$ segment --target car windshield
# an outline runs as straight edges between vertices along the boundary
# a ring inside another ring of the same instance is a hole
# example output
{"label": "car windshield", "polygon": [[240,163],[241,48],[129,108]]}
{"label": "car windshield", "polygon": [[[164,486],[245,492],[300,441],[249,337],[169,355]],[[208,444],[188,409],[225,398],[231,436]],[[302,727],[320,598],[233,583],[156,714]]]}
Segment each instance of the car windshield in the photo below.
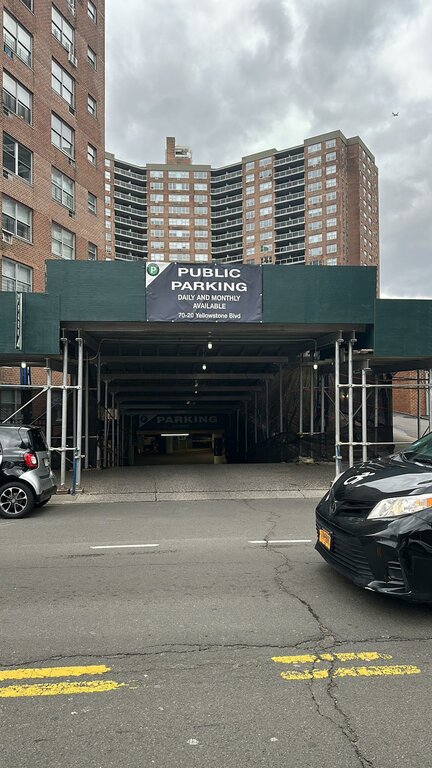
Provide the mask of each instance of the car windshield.
{"label": "car windshield", "polygon": [[425,463],[432,463],[432,433],[429,433],[411,444],[404,452],[404,457],[410,461],[422,461]]}

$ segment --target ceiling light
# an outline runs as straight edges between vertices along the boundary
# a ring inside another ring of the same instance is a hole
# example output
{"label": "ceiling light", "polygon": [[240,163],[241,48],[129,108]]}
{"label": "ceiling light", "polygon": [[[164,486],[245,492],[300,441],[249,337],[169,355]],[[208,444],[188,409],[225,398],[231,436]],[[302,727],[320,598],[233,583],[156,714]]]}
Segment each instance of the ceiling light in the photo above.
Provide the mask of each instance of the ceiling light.
{"label": "ceiling light", "polygon": [[209,350],[211,350],[213,346],[212,341],[208,341],[207,346]]}
{"label": "ceiling light", "polygon": [[207,368],[207,367],[206,363],[203,363],[202,365],[202,369],[204,372]]}

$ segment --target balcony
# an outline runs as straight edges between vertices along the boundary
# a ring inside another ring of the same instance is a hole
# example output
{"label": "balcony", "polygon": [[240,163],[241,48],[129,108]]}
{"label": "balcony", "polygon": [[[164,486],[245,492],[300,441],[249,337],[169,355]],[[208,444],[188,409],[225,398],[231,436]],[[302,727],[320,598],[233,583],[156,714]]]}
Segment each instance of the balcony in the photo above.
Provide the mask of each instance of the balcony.
{"label": "balcony", "polygon": [[288,169],[285,171],[279,171],[274,174],[274,179],[283,178],[290,176],[301,174],[302,174],[304,178],[304,165]]}
{"label": "balcony", "polygon": [[300,194],[304,196],[304,179],[300,179],[294,182],[287,182],[282,184],[276,185],[275,190],[276,193],[285,190],[302,187],[294,194]]}
{"label": "balcony", "polygon": [[124,212],[131,216],[141,216],[146,217],[146,208],[140,209],[136,209],[131,206],[124,206],[120,204],[115,200],[114,205],[115,210],[119,210]]}
{"label": "balcony", "polygon": [[115,246],[116,250],[119,248],[127,249],[129,251],[134,252],[139,254],[143,254],[147,253],[147,247],[142,247],[130,241],[121,241],[115,240]]}
{"label": "balcony", "polygon": [[217,189],[211,189],[212,196],[221,194],[234,190],[242,189],[243,184],[240,182],[230,185],[226,185]]}
{"label": "balcony", "polygon": [[115,260],[132,261],[142,261],[145,256],[138,256],[131,253],[125,254],[120,253],[122,254],[117,255],[116,253],[115,258]]}
{"label": "balcony", "polygon": [[218,230],[228,228],[234,226],[242,226],[243,219],[242,218],[238,218],[236,219],[228,220],[224,222],[219,223],[212,226],[212,230]]}
{"label": "balcony", "polygon": [[116,237],[132,238],[135,240],[147,241],[147,236],[140,233],[134,232],[131,230],[126,230],[120,229],[116,227],[115,232]]}
{"label": "balcony", "polygon": [[275,159],[274,164],[275,167],[291,163],[292,162],[296,162],[300,160],[304,160],[304,152],[293,155],[287,157]]}
{"label": "balcony", "polygon": [[114,196],[115,200],[120,199],[125,200],[129,202],[134,202],[138,203],[143,207],[143,211],[147,210],[146,209],[146,202],[144,199],[136,197],[132,195],[125,195],[124,193],[114,192]]}
{"label": "balcony", "polygon": [[281,234],[275,236],[275,241],[291,240],[291,239],[300,237],[304,238],[305,234],[305,230],[291,231],[290,229],[287,233]]}
{"label": "balcony", "polygon": [[226,173],[220,176],[211,176],[211,184],[217,184],[223,181],[227,181],[234,178],[242,179],[242,169],[240,168],[239,170],[232,172]]}
{"label": "balcony", "polygon": [[232,250],[240,250],[243,248],[243,244],[241,240],[240,242],[224,245],[226,246],[220,246],[213,248],[212,246],[212,253],[214,254],[219,253],[223,253]]}
{"label": "balcony", "polygon": [[288,246],[283,246],[275,249],[275,253],[278,254],[285,253],[289,253],[295,251],[304,251],[305,247],[305,245],[304,241],[297,244],[293,244]]}
{"label": "balcony", "polygon": [[[287,226],[304,225],[305,221],[305,217],[298,217],[290,220],[290,218],[284,221],[276,221],[275,225],[275,229],[281,229],[287,227]],[[290,209],[285,209],[279,213],[291,213]]]}
{"label": "balcony", "polygon": [[284,265],[300,264],[305,263],[305,259],[304,256],[295,256],[288,258],[284,258],[276,261],[277,264]]}
{"label": "balcony", "polygon": [[114,178],[114,185],[118,187],[132,191],[139,192],[145,196],[147,195],[146,187],[137,185],[130,182],[125,182],[119,179]]}
{"label": "balcony", "polygon": [[212,216],[212,221],[216,218],[220,218],[226,216],[244,212],[242,207],[236,207],[236,208],[221,210],[223,211],[212,211],[211,218]]}
{"label": "balcony", "polygon": [[[305,210],[305,206],[303,205],[299,205],[297,206],[293,206],[288,208],[276,209],[275,210],[275,216],[284,215],[289,215],[296,212]],[[281,201],[276,201],[279,202]]]}
{"label": "balcony", "polygon": [[242,263],[244,257],[240,256],[232,255],[230,256],[226,256],[219,259],[213,260],[217,263]]}
{"label": "balcony", "polygon": [[136,228],[147,230],[147,226],[146,223],[141,221],[130,218],[131,217],[127,218],[119,216],[115,216],[115,224],[122,223],[127,225],[130,227],[138,227]]}
{"label": "balcony", "polygon": [[128,170],[124,169],[117,165],[115,165],[114,170],[114,174],[120,174],[125,177],[134,179],[142,181],[145,186],[146,184],[146,173],[142,174],[138,174]]}
{"label": "balcony", "polygon": [[216,201],[212,199],[211,204],[212,208],[216,206],[225,205],[231,203],[237,202],[242,200],[242,195],[234,195],[236,196],[226,197]]}
{"label": "balcony", "polygon": [[[294,193],[293,193],[279,197],[275,199],[275,203],[288,202],[292,200],[297,200],[301,199],[304,200],[304,191],[299,191]],[[303,211],[304,209],[304,203],[303,205]]]}
{"label": "balcony", "polygon": [[230,232],[222,235],[212,236],[212,244],[218,242],[222,241],[223,242],[228,240],[229,239],[238,238],[236,239],[242,238],[242,230],[238,231]]}

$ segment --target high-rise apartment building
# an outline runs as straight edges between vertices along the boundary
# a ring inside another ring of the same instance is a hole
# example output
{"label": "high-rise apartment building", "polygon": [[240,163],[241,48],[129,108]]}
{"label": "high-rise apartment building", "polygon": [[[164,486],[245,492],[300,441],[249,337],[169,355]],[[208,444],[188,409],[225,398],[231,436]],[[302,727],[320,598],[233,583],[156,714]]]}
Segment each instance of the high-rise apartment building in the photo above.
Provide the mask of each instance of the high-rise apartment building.
{"label": "high-rise apartment building", "polygon": [[378,173],[374,157],[359,137],[347,139],[339,130],[304,140],[303,144],[281,151],[272,149],[244,157],[237,163],[219,168],[203,165],[192,165],[191,150],[177,146],[173,138],[167,139],[166,164],[138,166],[118,160],[111,154],[106,155],[107,174],[110,178],[109,193],[106,198],[106,224],[112,257],[123,259],[145,258],[154,261],[210,261],[256,263],[345,265],[379,265]]}
{"label": "high-rise apartment building", "polygon": [[1,124],[3,148],[3,171],[0,181],[2,209],[2,238],[0,252],[1,290],[40,291],[44,289],[44,263],[47,258],[80,259],[105,259],[104,191],[103,169],[105,156],[104,119],[104,0],[3,0],[0,4],[3,23]]}

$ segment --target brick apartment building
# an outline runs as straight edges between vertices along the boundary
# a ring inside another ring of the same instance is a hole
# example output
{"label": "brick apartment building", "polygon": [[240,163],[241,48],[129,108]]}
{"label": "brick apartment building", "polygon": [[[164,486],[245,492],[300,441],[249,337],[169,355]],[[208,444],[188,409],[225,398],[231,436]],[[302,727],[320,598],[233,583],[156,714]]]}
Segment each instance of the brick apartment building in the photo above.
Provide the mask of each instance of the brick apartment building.
{"label": "brick apartment building", "polygon": [[[105,101],[104,0],[5,0],[0,2],[3,23],[1,124],[3,148],[3,172],[0,178],[2,209],[2,238],[0,252],[1,287],[3,291],[43,291],[45,284],[44,263],[47,258],[82,259],[105,259],[104,186],[105,127],[104,122]],[[3,382],[16,381],[16,371],[3,369],[0,375]],[[2,402],[11,394],[3,391]]]}
{"label": "brick apartment building", "polygon": [[254,263],[348,265],[379,265],[378,173],[374,156],[359,137],[346,138],[339,130],[304,140],[301,145],[279,151],[272,149],[244,157],[236,163],[219,168],[193,164],[191,150],[177,145],[173,137],[167,139],[165,163],[139,166],[118,159],[107,152],[105,209],[109,256],[121,259],[147,258],[153,261],[210,261]]}

